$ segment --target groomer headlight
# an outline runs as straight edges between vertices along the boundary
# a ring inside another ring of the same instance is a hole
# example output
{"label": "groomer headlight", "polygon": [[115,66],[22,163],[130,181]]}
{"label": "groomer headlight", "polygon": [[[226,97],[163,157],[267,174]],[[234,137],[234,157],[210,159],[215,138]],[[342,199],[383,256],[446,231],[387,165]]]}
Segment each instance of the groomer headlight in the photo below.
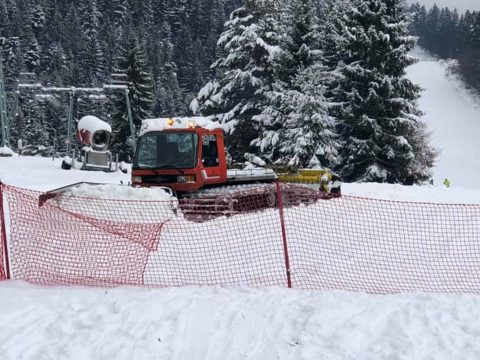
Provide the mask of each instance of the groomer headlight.
{"label": "groomer headlight", "polygon": [[195,182],[196,178],[195,175],[187,175],[185,176],[178,176],[177,178],[177,182],[180,183],[190,183]]}

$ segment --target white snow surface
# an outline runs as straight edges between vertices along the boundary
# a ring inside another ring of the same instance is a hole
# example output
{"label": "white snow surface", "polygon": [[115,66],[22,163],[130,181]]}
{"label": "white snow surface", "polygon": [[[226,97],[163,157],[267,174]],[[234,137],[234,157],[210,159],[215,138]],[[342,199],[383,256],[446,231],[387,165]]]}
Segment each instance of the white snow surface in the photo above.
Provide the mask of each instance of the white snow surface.
{"label": "white snow surface", "polygon": [[[126,175],[120,171],[109,173],[94,171],[82,171],[77,169],[65,170],[61,169],[62,158],[53,159],[47,158],[26,156],[0,157],[0,181],[12,185],[39,191],[48,191],[71,184],[81,182],[87,182],[111,184],[127,184],[131,181],[130,165],[124,164],[129,171]],[[435,186],[408,186],[370,183],[358,184],[342,183],[342,193],[346,195],[379,199],[402,201],[408,201],[442,203],[453,203],[480,204],[480,188],[464,188],[454,185],[448,189],[437,182]]]}
{"label": "white snow surface", "polygon": [[[252,289],[224,288],[198,288],[142,289],[127,287],[112,289],[92,289],[73,287],[42,288],[15,281],[0,282],[0,360],[41,359],[46,360],[69,359],[117,360],[128,359],[303,359],[307,360],[328,359],[382,360],[387,359],[449,359],[475,360],[480,358],[480,296],[419,294],[379,296],[357,293],[305,291],[276,288]],[[447,66],[417,51],[423,60],[409,69],[409,76],[426,89],[420,101],[428,125],[433,131],[433,143],[444,150],[435,169],[435,186],[413,186],[366,184],[343,184],[342,193],[348,195],[392,200],[446,203],[480,203],[478,155],[480,110],[474,96],[467,91],[458,80],[446,75]],[[44,191],[82,181],[128,184],[131,174],[60,170],[61,159],[17,156],[0,158],[0,180],[8,184]],[[452,187],[448,189],[440,184],[446,176],[452,181]]]}
{"label": "white snow surface", "polygon": [[61,169],[62,158],[48,158],[25,156],[17,156],[19,157],[0,158],[0,180],[4,183],[33,190],[46,191],[54,189],[78,182],[87,182],[117,184],[123,183],[127,185],[130,180],[130,171],[127,175],[119,171],[112,173],[107,173],[99,171],[82,171],[77,169],[65,170]]}
{"label": "white snow surface", "polygon": [[89,115],[82,117],[79,121],[77,127],[80,130],[87,130],[93,135],[95,132],[100,131],[106,131],[110,133],[112,132],[111,126],[109,124],[102,120],[96,117],[91,115]]}
{"label": "white snow surface", "polygon": [[[148,132],[157,131],[162,131],[166,129],[187,129],[193,126],[198,127],[204,128],[208,130],[221,129],[221,125],[217,122],[213,121],[207,117],[193,116],[195,117],[183,117],[169,118],[147,119],[142,121],[142,127],[141,125],[140,136]],[[173,121],[172,125],[170,123]]]}
{"label": "white snow surface", "polygon": [[6,282],[0,285],[0,301],[2,308],[0,315],[0,352],[2,360],[58,359],[81,360],[148,360],[153,359],[188,360],[197,359],[220,360],[260,359],[264,360],[285,359],[374,360],[397,359],[473,360],[480,358],[480,297],[431,295],[377,296],[339,292],[322,292],[279,289],[235,289],[201,288],[147,289],[121,288],[111,289],[59,288],[39,288],[19,282]]}
{"label": "white snow surface", "polygon": [[17,154],[11,149],[11,148],[4,146],[6,147],[0,147],[0,156],[13,156]]}
{"label": "white snow surface", "polygon": [[172,201],[172,195],[171,191],[167,192],[164,188],[159,187],[155,188],[134,188],[128,185],[106,184],[98,185],[82,184],[78,186],[73,187],[65,192],[65,196],[73,196],[93,198],[104,199],[127,200],[158,201]]}
{"label": "white snow surface", "polygon": [[439,185],[443,183],[444,179],[448,177],[453,187],[480,187],[480,104],[479,97],[467,89],[462,81],[452,75],[447,62],[437,60],[418,47],[412,55],[420,59],[418,63],[408,68],[407,76],[425,89],[419,101],[420,108],[425,112],[424,120],[432,133],[432,144],[441,151],[434,169],[434,182]]}
{"label": "white snow surface", "polygon": [[[41,359],[48,360],[67,359],[74,360],[213,359],[303,359],[307,360],[330,359],[380,360],[387,359],[480,359],[480,296],[413,294],[409,295],[377,296],[358,293],[309,291],[274,288],[256,289],[220,288],[200,288],[142,289],[127,287],[113,289],[61,288],[42,288],[15,281],[0,282],[0,358],[4,360]],[[60,169],[61,159],[20,157],[0,158],[0,179],[9,184],[40,190],[48,190],[79,181],[106,182],[114,184],[127,183],[130,177],[120,172],[108,173]],[[435,202],[480,203],[480,189],[476,189],[368,184],[343,184],[343,194],[398,200]]]}

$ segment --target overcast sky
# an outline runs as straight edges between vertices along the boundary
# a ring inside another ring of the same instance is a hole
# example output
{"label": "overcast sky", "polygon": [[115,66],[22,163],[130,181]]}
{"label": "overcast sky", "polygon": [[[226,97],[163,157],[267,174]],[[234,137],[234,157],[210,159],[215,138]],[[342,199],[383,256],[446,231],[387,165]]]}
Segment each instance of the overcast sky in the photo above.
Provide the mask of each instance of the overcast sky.
{"label": "overcast sky", "polygon": [[410,3],[414,3],[418,1],[418,2],[428,7],[432,7],[434,3],[441,7],[457,8],[459,11],[464,12],[467,10],[480,10],[480,0],[406,0]]}

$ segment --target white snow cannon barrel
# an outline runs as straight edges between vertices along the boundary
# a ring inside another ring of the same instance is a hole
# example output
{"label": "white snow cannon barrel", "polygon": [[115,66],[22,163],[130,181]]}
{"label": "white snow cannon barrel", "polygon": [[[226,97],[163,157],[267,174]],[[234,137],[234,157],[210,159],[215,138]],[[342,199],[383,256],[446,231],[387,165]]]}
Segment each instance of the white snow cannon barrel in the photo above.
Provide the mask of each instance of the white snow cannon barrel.
{"label": "white snow cannon barrel", "polygon": [[112,130],[110,125],[107,123],[94,116],[89,115],[81,118],[78,123],[76,136],[79,141],[95,150],[101,151],[106,150],[110,142]]}
{"label": "white snow cannon barrel", "polygon": [[74,151],[71,159],[68,153],[62,163],[62,169],[68,170],[76,167],[77,162],[81,164],[81,170],[99,170],[107,172],[118,171],[118,156],[114,157],[108,148],[111,139],[112,127],[107,123],[94,116],[89,115],[81,118],[78,123],[76,135],[78,141],[84,145],[80,152],[79,156],[76,156]]}

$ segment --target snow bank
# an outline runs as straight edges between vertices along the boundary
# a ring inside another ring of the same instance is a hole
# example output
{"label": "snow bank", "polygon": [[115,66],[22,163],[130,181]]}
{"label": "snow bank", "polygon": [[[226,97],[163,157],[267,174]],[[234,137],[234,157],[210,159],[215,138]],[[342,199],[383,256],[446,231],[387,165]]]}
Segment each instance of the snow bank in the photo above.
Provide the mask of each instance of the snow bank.
{"label": "snow bank", "polygon": [[351,359],[366,360],[405,359],[413,360],[428,359],[444,360],[459,359],[478,359],[480,355],[478,336],[480,329],[480,297],[416,295],[402,296],[375,296],[337,292],[327,293],[281,289],[211,289],[199,288],[167,289],[142,289],[128,288],[108,289],[60,288],[38,288],[18,282],[0,283],[0,301],[2,308],[0,315],[1,360],[37,359],[104,360],[125,360],[158,359],[181,360],[204,359],[213,360],[260,359],[265,360],[282,359]]}
{"label": "snow bank", "polygon": [[169,118],[147,119],[142,121],[142,126],[140,131],[140,135],[153,131],[162,131],[166,129],[187,129],[193,127],[199,127],[204,128],[208,130],[221,129],[221,125],[217,122],[215,122],[206,117],[180,117],[176,118]]}
{"label": "snow bank", "polygon": [[430,185],[416,186],[408,186],[387,184],[367,183],[358,184],[356,183],[342,183],[342,194],[347,195],[375,199],[397,201],[418,202],[454,204],[480,204],[480,188],[464,188],[456,186],[447,189],[444,185],[434,186]]}
{"label": "snow bank", "polygon": [[[114,221],[135,224],[145,224],[150,223],[157,224],[178,217],[178,201],[173,195],[170,189],[166,188],[135,188],[125,185],[106,184],[102,185],[82,184],[68,190],[47,202],[64,210],[84,216],[110,221]],[[113,202],[107,203],[100,201],[94,201],[98,199],[110,200],[114,201],[127,200],[133,202]],[[81,197],[88,198],[87,200],[83,199],[78,199]]]}
{"label": "snow bank", "polygon": [[65,195],[70,196],[86,197],[102,199],[125,200],[159,201],[171,201],[173,197],[172,193],[166,188],[134,188],[130,186],[124,185],[105,184],[101,185],[84,184],[74,187],[65,192]]}
{"label": "snow bank", "polygon": [[0,147],[0,156],[3,156],[8,157],[16,155],[16,154],[13,150],[8,147]]}

